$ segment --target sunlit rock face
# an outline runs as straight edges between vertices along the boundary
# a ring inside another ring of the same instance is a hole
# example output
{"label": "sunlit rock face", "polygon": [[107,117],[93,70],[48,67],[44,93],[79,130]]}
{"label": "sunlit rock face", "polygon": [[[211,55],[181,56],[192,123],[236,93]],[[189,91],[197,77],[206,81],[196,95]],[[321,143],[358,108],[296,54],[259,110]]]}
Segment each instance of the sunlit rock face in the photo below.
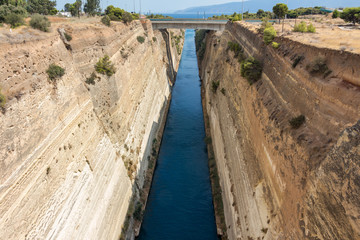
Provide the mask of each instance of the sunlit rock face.
{"label": "sunlit rock face", "polygon": [[[356,54],[311,46],[282,37],[274,39],[281,45],[278,49],[264,43],[263,38],[250,23],[228,23],[224,32],[208,32],[205,39],[206,47],[203,59],[200,63],[200,76],[203,83],[204,103],[210,122],[212,141],[219,173],[228,237],[232,239],[355,239],[360,238],[359,219],[360,201],[359,170],[360,158],[359,133],[360,105],[359,84],[360,74],[358,70],[360,56]],[[243,51],[244,57],[252,56],[263,63],[262,79],[251,85],[241,75],[241,65],[228,46],[229,42],[238,43]],[[328,75],[310,73],[309,66],[319,56],[325,58],[328,67],[332,72]],[[288,121],[300,115],[305,115],[305,122],[297,129],[292,128]],[[294,68],[294,62],[300,55],[302,59]],[[218,81],[217,90],[213,85]]]}
{"label": "sunlit rock face", "polygon": [[[153,31],[149,22],[134,21],[130,24],[112,23],[111,27],[106,27],[99,22],[89,23],[79,23],[53,24],[51,33],[43,33],[36,30],[26,29],[19,33],[9,42],[2,38],[0,54],[0,85],[2,94],[6,96],[7,102],[0,117],[0,156],[1,160],[0,177],[0,239],[118,239],[127,213],[131,196],[142,187],[149,154],[151,150],[151,143],[159,128],[159,123],[164,117],[164,108],[169,100],[173,76],[169,75],[169,67],[176,71],[180,58],[175,46],[166,47],[166,39],[160,31]],[[108,76],[97,73],[94,86],[85,82],[95,70],[95,63],[107,54],[116,69],[114,76]],[[65,75],[55,81],[49,81],[46,71],[52,62],[65,69]],[[57,28],[63,29],[73,37],[66,45]],[[138,41],[137,36],[141,36],[146,40],[142,43]],[[179,30],[173,30],[174,34],[182,34]]]}

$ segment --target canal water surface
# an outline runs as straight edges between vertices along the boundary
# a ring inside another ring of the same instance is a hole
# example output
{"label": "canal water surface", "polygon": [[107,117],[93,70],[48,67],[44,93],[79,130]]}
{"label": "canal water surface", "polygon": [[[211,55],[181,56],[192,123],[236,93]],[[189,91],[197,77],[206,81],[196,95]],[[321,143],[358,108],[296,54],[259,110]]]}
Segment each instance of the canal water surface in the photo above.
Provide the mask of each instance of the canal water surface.
{"label": "canal water surface", "polygon": [[209,174],[206,146],[204,142],[205,134],[201,101],[200,88],[193,30],[187,30],[185,34],[185,42],[176,81],[172,94],[172,99],[168,115],[151,190],[145,212],[143,222],[138,239],[143,240],[217,240],[216,229]]}

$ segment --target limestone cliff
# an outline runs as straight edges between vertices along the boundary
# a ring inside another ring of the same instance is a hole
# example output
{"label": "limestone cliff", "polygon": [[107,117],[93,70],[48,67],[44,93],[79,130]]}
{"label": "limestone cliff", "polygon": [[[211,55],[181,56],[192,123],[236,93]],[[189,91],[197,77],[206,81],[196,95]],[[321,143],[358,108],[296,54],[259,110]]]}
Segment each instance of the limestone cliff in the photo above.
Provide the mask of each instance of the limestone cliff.
{"label": "limestone cliff", "polygon": [[[1,158],[0,191],[0,239],[118,239],[125,221],[131,197],[138,196],[143,184],[153,140],[164,123],[166,108],[171,92],[171,86],[174,76],[169,74],[169,69],[176,71],[181,56],[175,47],[166,48],[168,39],[164,39],[161,32],[153,31],[149,22],[134,21],[130,24],[112,23],[111,27],[106,27],[97,20],[93,22],[73,22],[54,24],[52,32],[46,33],[26,28],[20,33],[15,33],[11,36],[2,35],[0,45],[0,81],[1,92],[7,97],[7,102],[0,117],[0,154]],[[109,77],[98,73],[94,85],[84,83],[94,70],[94,65],[103,55],[108,55],[116,70],[115,74]],[[54,83],[49,81],[46,71],[52,62],[65,69],[65,75]],[[68,43],[61,33],[65,31],[73,37]],[[138,35],[146,40],[142,43],[137,40]],[[175,34],[182,36],[182,32],[175,30]]]}
{"label": "limestone cliff", "polygon": [[[360,186],[360,160],[359,131],[360,107],[360,75],[359,68],[360,56],[352,53],[314,47],[282,37],[275,39],[281,45],[278,49],[265,45],[261,35],[248,24],[238,23],[228,23],[224,32],[208,32],[205,39],[206,47],[203,57],[200,61],[200,74],[204,91],[204,107],[209,117],[209,123],[214,151],[220,179],[228,239],[360,239],[360,204],[359,200]],[[246,56],[253,56],[263,64],[262,78],[251,86],[246,79],[241,77],[240,64],[228,47],[228,42],[238,43]],[[309,69],[317,58],[325,59],[329,71],[325,74],[313,74]],[[301,114],[305,116],[306,122],[297,129],[290,127],[289,120]]]}

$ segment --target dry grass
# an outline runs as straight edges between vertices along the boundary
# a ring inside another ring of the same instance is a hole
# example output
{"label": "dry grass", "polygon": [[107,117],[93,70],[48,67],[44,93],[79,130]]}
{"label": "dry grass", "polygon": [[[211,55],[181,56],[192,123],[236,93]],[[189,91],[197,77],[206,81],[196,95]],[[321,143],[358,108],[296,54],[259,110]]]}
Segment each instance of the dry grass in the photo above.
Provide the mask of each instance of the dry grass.
{"label": "dry grass", "polygon": [[[333,19],[329,16],[313,16],[312,19],[297,19],[296,21],[297,25],[301,21],[305,21],[307,24],[312,23],[316,29],[316,33],[311,34],[309,33],[300,33],[292,31],[295,24],[295,19],[290,19],[285,21],[284,32],[285,33],[281,33],[281,24],[274,24],[274,26],[280,36],[282,35],[290,39],[318,47],[347,51],[360,54],[360,26],[356,24],[355,28],[350,24],[346,23],[340,19]],[[259,24],[253,29],[255,30],[259,28],[261,24]]]}

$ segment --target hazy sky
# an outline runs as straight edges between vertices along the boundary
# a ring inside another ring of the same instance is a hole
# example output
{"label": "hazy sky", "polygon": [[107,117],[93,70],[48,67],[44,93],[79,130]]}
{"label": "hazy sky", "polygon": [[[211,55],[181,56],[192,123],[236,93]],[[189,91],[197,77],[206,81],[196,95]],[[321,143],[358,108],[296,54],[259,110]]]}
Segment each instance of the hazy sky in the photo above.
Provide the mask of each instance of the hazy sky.
{"label": "hazy sky", "polygon": [[[141,1],[141,8],[143,13],[151,12],[154,13],[170,13],[177,10],[180,10],[191,7],[219,4],[231,2],[236,2],[233,0],[192,0],[178,0],[174,1],[170,0],[108,0],[101,0],[101,7],[103,8],[109,5],[113,5],[124,9],[128,11],[134,11],[134,2],[136,12],[139,12],[140,2]],[[288,1],[289,7],[291,10],[292,6],[298,6],[300,2],[304,7],[308,6],[321,5],[334,4],[338,4],[338,6],[347,6],[356,5],[360,6],[360,0],[298,0],[266,0],[267,1],[274,2],[274,5],[281,2],[285,3]],[[64,4],[68,2],[72,3],[76,0],[57,0],[58,8],[59,10],[63,9]],[[249,0],[255,2],[259,2],[259,8],[261,8],[261,4],[264,0]],[[86,2],[86,0],[81,1]]]}

